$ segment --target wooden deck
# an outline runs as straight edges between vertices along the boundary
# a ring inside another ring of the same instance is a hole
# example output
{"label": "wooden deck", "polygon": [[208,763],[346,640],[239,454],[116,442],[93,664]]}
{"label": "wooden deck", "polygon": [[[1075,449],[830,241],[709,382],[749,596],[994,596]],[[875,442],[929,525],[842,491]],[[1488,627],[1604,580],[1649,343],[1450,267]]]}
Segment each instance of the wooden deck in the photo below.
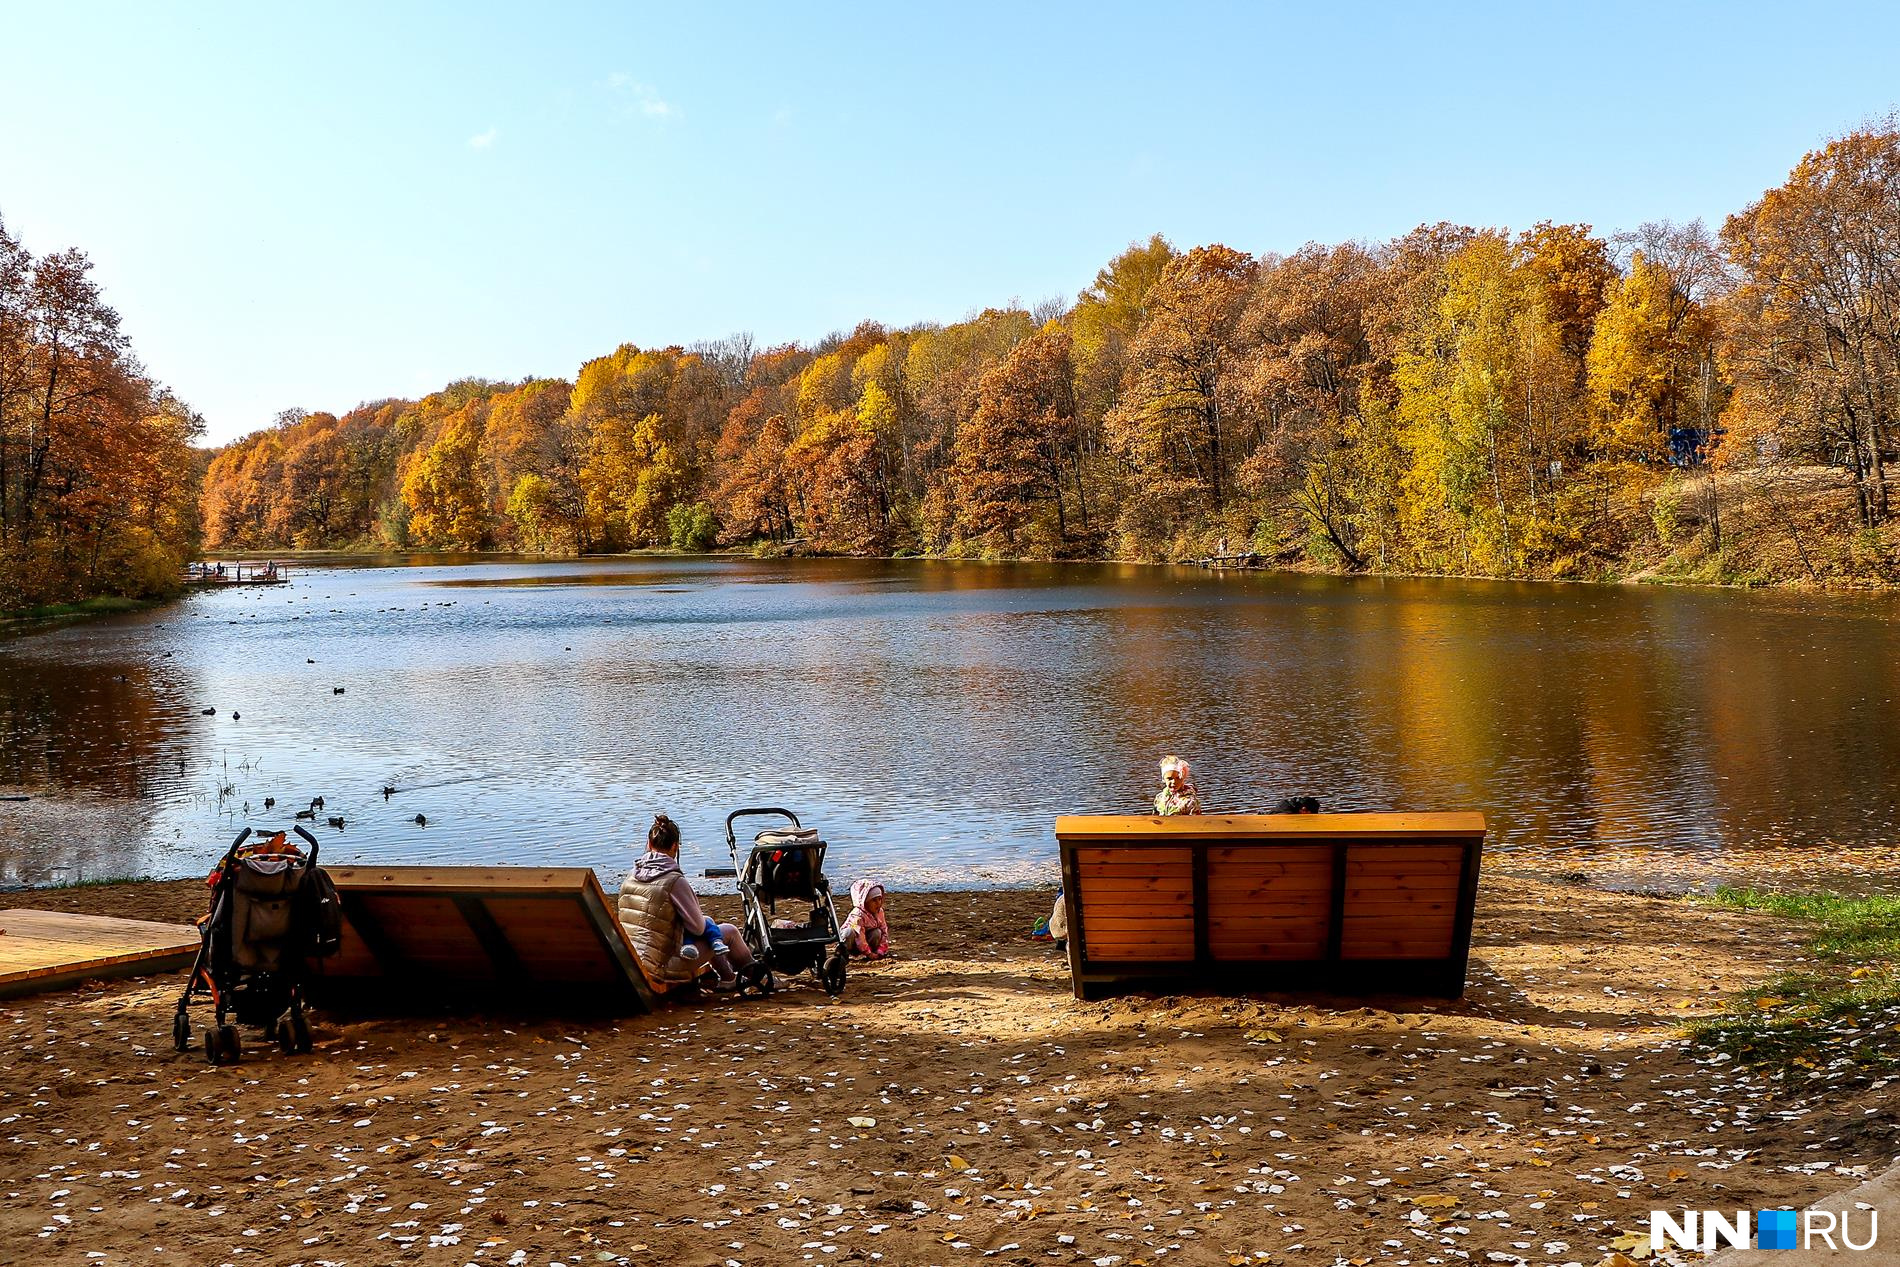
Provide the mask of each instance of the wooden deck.
{"label": "wooden deck", "polygon": [[88,979],[142,975],[189,967],[202,940],[196,927],[73,913],[25,909],[0,910],[0,998],[66,987]]}

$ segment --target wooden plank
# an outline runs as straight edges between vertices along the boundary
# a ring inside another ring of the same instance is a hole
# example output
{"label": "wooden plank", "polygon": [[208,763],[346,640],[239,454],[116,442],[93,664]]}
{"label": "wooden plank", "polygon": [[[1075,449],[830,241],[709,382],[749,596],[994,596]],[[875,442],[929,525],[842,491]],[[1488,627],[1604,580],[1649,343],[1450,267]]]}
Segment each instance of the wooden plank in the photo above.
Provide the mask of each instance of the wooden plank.
{"label": "wooden plank", "polygon": [[1129,904],[1178,902],[1185,905],[1193,901],[1192,889],[1183,882],[1179,888],[1155,889],[1136,888],[1106,884],[1097,878],[1085,876],[1082,881],[1082,891],[1090,901],[1111,904]]}
{"label": "wooden plank", "polygon": [[372,888],[383,894],[429,893],[447,890],[472,893],[578,893],[593,874],[589,867],[556,868],[457,866],[424,867],[404,866],[325,868],[337,888]]}
{"label": "wooden plank", "polygon": [[1210,876],[1210,900],[1255,900],[1284,895],[1323,904],[1331,889],[1332,875],[1328,872],[1321,875],[1239,882],[1224,874]]}
{"label": "wooden plank", "polygon": [[1151,930],[1185,930],[1187,935],[1191,935],[1194,923],[1191,916],[1173,917],[1157,915],[1142,915],[1107,913],[1097,910],[1091,910],[1092,918],[1091,925],[1098,932],[1113,932],[1118,934],[1130,931]]}
{"label": "wooden plank", "polygon": [[1218,935],[1210,934],[1210,944],[1276,944],[1292,942],[1326,941],[1326,929],[1323,923],[1309,922],[1282,926],[1265,925],[1251,929],[1222,929]]}
{"label": "wooden plank", "polygon": [[[1256,856],[1247,856],[1210,858],[1210,868],[1221,873],[1243,876],[1289,876],[1330,872],[1330,859],[1325,857],[1315,859],[1305,856],[1306,851],[1302,849],[1300,858],[1283,860],[1264,856],[1266,851]],[[1234,851],[1215,851],[1225,853]]]}
{"label": "wooden plank", "polygon": [[1289,843],[1264,843],[1245,846],[1210,846],[1207,850],[1210,863],[1270,866],[1311,866],[1322,867],[1330,865],[1330,845],[1324,844]]}
{"label": "wooden plank", "polygon": [[1459,891],[1459,877],[1448,873],[1441,875],[1417,876],[1362,876],[1348,883],[1346,895],[1348,902],[1357,897],[1365,897],[1371,900],[1388,900],[1393,894],[1456,895]]}
{"label": "wooden plank", "polygon": [[1244,925],[1258,921],[1311,920],[1324,923],[1329,913],[1329,906],[1324,903],[1275,903],[1271,904],[1251,904],[1244,906],[1210,908],[1209,921],[1214,926]]}
{"label": "wooden plank", "polygon": [[1409,865],[1429,860],[1453,863],[1461,863],[1465,849],[1462,844],[1391,844],[1371,843],[1355,840],[1349,846],[1349,862],[1391,862]]}
{"label": "wooden plank", "polygon": [[1192,902],[1186,899],[1166,903],[1149,900],[1099,901],[1085,889],[1084,900],[1089,910],[1103,917],[1136,917],[1154,915],[1192,920],[1193,916]]}
{"label": "wooden plank", "polygon": [[1336,837],[1431,839],[1481,837],[1486,829],[1483,814],[1470,812],[1402,813],[1344,813],[1309,815],[1215,815],[1181,816],[1069,815],[1058,817],[1055,830],[1058,840],[1097,843],[1128,841],[1131,848],[1149,844],[1158,839],[1205,837],[1242,837],[1263,840]]}
{"label": "wooden plank", "polygon": [[1104,962],[1121,961],[1172,961],[1193,962],[1194,950],[1191,938],[1172,943],[1153,943],[1105,942],[1090,938],[1087,944],[1087,954],[1091,960]]}
{"label": "wooden plank", "polygon": [[1388,858],[1373,860],[1352,860],[1347,863],[1346,873],[1349,880],[1358,880],[1376,877],[1446,877],[1455,882],[1461,871],[1462,859],[1420,858],[1416,859]]}
{"label": "wooden plank", "polygon": [[1326,943],[1323,938],[1299,942],[1271,943],[1215,943],[1211,948],[1212,958],[1218,962],[1244,962],[1248,961],[1271,962],[1299,962],[1324,961]]}
{"label": "wooden plank", "polygon": [[1100,860],[1079,862],[1078,873],[1085,878],[1096,877],[1111,879],[1188,879],[1191,875],[1189,860],[1185,856],[1177,860]]}
{"label": "wooden plank", "polygon": [[1443,936],[1449,939],[1455,922],[1454,913],[1449,910],[1437,915],[1407,916],[1356,916],[1349,912],[1344,919],[1347,937],[1391,935],[1413,940],[1423,940]]}
{"label": "wooden plank", "polygon": [[1310,925],[1323,928],[1327,922],[1328,913],[1325,909],[1296,911],[1292,910],[1229,915],[1210,920],[1210,928],[1217,930],[1241,930],[1259,927],[1280,927],[1292,925]]}
{"label": "wooden plank", "polygon": [[1189,879],[1148,875],[1136,876],[1091,873],[1084,876],[1085,886],[1092,893],[1164,894],[1190,898],[1192,894],[1192,885]]}
{"label": "wooden plank", "polygon": [[1457,909],[1456,894],[1450,894],[1441,899],[1428,900],[1372,901],[1348,902],[1344,912],[1347,919],[1389,916],[1415,918],[1427,918],[1442,914],[1448,923],[1454,917]]}

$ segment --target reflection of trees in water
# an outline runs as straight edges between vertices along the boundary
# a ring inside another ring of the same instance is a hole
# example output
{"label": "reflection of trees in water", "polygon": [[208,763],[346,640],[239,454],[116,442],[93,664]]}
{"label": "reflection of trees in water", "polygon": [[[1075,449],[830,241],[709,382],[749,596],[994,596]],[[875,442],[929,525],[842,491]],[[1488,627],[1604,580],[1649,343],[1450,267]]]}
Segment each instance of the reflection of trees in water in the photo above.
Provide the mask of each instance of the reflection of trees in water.
{"label": "reflection of trees in water", "polygon": [[124,662],[50,661],[27,657],[0,657],[0,783],[28,790],[49,787],[131,798],[148,796],[162,756],[175,763],[197,745],[175,682],[156,680],[150,666]]}
{"label": "reflection of trees in water", "polygon": [[138,874],[154,831],[160,790],[174,785],[186,765],[199,766],[199,739],[175,677],[159,678],[147,664],[79,658],[56,660],[10,654],[0,658],[0,788],[32,797],[26,802],[0,802],[0,883],[47,883]]}

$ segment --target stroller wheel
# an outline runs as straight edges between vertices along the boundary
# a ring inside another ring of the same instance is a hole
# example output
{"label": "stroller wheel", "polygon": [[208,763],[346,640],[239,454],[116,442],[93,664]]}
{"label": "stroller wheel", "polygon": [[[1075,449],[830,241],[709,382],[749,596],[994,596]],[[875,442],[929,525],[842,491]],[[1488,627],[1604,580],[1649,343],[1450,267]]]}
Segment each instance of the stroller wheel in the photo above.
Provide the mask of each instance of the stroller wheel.
{"label": "stroller wheel", "polygon": [[188,1051],[191,1045],[191,1026],[188,1014],[182,1008],[174,1015],[173,1038],[176,1051],[182,1053]]}
{"label": "stroller wheel", "polygon": [[231,1025],[220,1025],[205,1031],[204,1043],[208,1062],[214,1065],[237,1064],[241,1057],[241,1047],[237,1028]]}
{"label": "stroller wheel", "polygon": [[777,981],[774,973],[768,970],[757,978],[755,985],[760,995],[769,995],[775,992],[777,988]]}
{"label": "stroller wheel", "polygon": [[307,1053],[311,1048],[311,1038],[307,1023],[300,1007],[294,1006],[278,1018],[273,1028],[273,1036],[286,1055]]}
{"label": "stroller wheel", "polygon": [[823,964],[820,973],[820,981],[827,994],[832,997],[842,996],[846,981],[846,959],[842,956],[837,956]]}

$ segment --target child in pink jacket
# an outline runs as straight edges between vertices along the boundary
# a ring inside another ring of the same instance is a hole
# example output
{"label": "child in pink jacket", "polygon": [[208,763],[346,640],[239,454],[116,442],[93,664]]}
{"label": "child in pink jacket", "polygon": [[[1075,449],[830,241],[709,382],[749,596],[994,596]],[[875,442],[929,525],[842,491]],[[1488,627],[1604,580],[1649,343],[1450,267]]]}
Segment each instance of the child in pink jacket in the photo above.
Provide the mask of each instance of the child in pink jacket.
{"label": "child in pink jacket", "polygon": [[885,911],[885,889],[881,882],[869,879],[861,879],[853,882],[851,890],[853,909],[840,930],[840,946],[846,953],[876,958],[886,957],[892,951]]}

